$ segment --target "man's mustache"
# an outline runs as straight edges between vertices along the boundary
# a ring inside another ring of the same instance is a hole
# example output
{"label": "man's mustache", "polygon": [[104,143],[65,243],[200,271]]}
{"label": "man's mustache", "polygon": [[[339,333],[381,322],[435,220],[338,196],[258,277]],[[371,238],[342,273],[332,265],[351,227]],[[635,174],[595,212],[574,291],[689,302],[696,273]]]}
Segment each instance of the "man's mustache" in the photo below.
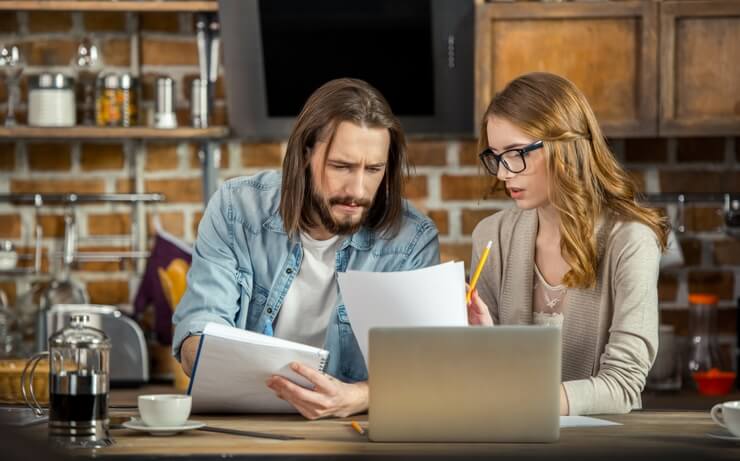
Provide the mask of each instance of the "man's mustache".
{"label": "man's mustache", "polygon": [[371,201],[366,199],[362,199],[349,196],[344,196],[342,197],[334,197],[330,198],[328,202],[331,206],[336,205],[358,206],[366,208],[371,205]]}

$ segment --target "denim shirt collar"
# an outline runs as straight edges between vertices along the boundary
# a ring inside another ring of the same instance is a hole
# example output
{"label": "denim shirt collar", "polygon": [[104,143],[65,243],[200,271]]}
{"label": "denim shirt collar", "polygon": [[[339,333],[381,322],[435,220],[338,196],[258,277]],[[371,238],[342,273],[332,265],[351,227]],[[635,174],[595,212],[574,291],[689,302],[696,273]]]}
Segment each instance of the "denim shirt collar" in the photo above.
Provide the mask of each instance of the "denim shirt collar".
{"label": "denim shirt collar", "polygon": [[[355,249],[361,251],[367,251],[371,249],[373,245],[375,237],[372,232],[365,227],[361,227],[360,230],[350,236],[349,238],[345,239],[340,249],[343,250],[349,246],[351,246]],[[278,209],[262,224],[264,228],[277,233],[286,234],[284,227],[284,223]]]}

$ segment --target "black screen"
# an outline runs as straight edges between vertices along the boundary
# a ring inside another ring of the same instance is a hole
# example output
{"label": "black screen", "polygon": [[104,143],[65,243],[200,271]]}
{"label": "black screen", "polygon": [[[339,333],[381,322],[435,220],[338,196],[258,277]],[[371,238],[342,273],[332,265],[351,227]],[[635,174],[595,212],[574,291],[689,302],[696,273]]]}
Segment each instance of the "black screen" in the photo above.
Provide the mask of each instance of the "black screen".
{"label": "black screen", "polygon": [[270,117],[291,117],[297,115],[310,94],[323,84],[334,78],[349,77],[362,79],[374,86],[387,98],[394,113],[400,116],[435,116],[433,52],[430,0],[261,0],[259,4],[268,113]]}

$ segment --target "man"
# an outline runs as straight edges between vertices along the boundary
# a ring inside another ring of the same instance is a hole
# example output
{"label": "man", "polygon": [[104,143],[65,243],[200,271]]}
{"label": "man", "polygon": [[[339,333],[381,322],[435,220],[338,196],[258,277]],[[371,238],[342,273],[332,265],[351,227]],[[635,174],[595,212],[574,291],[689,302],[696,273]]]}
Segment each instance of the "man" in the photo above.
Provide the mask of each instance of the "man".
{"label": "man", "polygon": [[327,349],[331,354],[324,374],[298,363],[291,367],[315,385],[309,390],[276,375],[266,383],[278,396],[292,404],[305,417],[313,419],[329,416],[346,416],[368,409],[367,371],[336,283],[336,273],[348,270],[381,271],[409,270],[439,263],[438,234],[434,224],[402,199],[402,187],[408,170],[404,133],[386,101],[376,89],[361,80],[337,79],[322,86],[307,100],[289,139],[281,177],[276,171],[228,180],[211,199],[199,227],[187,289],[174,316],[173,352],[190,375],[201,331],[209,320]]}

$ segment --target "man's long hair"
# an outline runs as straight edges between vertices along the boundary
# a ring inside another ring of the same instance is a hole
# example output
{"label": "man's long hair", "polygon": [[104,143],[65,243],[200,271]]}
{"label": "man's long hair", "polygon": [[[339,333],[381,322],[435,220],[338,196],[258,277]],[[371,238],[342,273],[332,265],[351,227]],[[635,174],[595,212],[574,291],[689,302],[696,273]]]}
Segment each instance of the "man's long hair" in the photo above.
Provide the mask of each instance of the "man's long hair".
{"label": "man's long hair", "polygon": [[319,88],[310,96],[298,117],[294,128],[289,138],[283,164],[280,212],[286,232],[292,237],[298,233],[322,225],[316,213],[313,197],[314,186],[310,164],[316,143],[320,141],[327,144],[326,150],[327,156],[330,151],[338,125],[346,121],[362,127],[387,129],[390,136],[390,145],[385,173],[372,204],[368,211],[364,226],[369,229],[390,236],[395,235],[400,227],[403,211],[402,197],[404,184],[409,172],[405,137],[398,119],[392,112],[388,103],[378,90],[362,80],[343,78],[330,81]]}

